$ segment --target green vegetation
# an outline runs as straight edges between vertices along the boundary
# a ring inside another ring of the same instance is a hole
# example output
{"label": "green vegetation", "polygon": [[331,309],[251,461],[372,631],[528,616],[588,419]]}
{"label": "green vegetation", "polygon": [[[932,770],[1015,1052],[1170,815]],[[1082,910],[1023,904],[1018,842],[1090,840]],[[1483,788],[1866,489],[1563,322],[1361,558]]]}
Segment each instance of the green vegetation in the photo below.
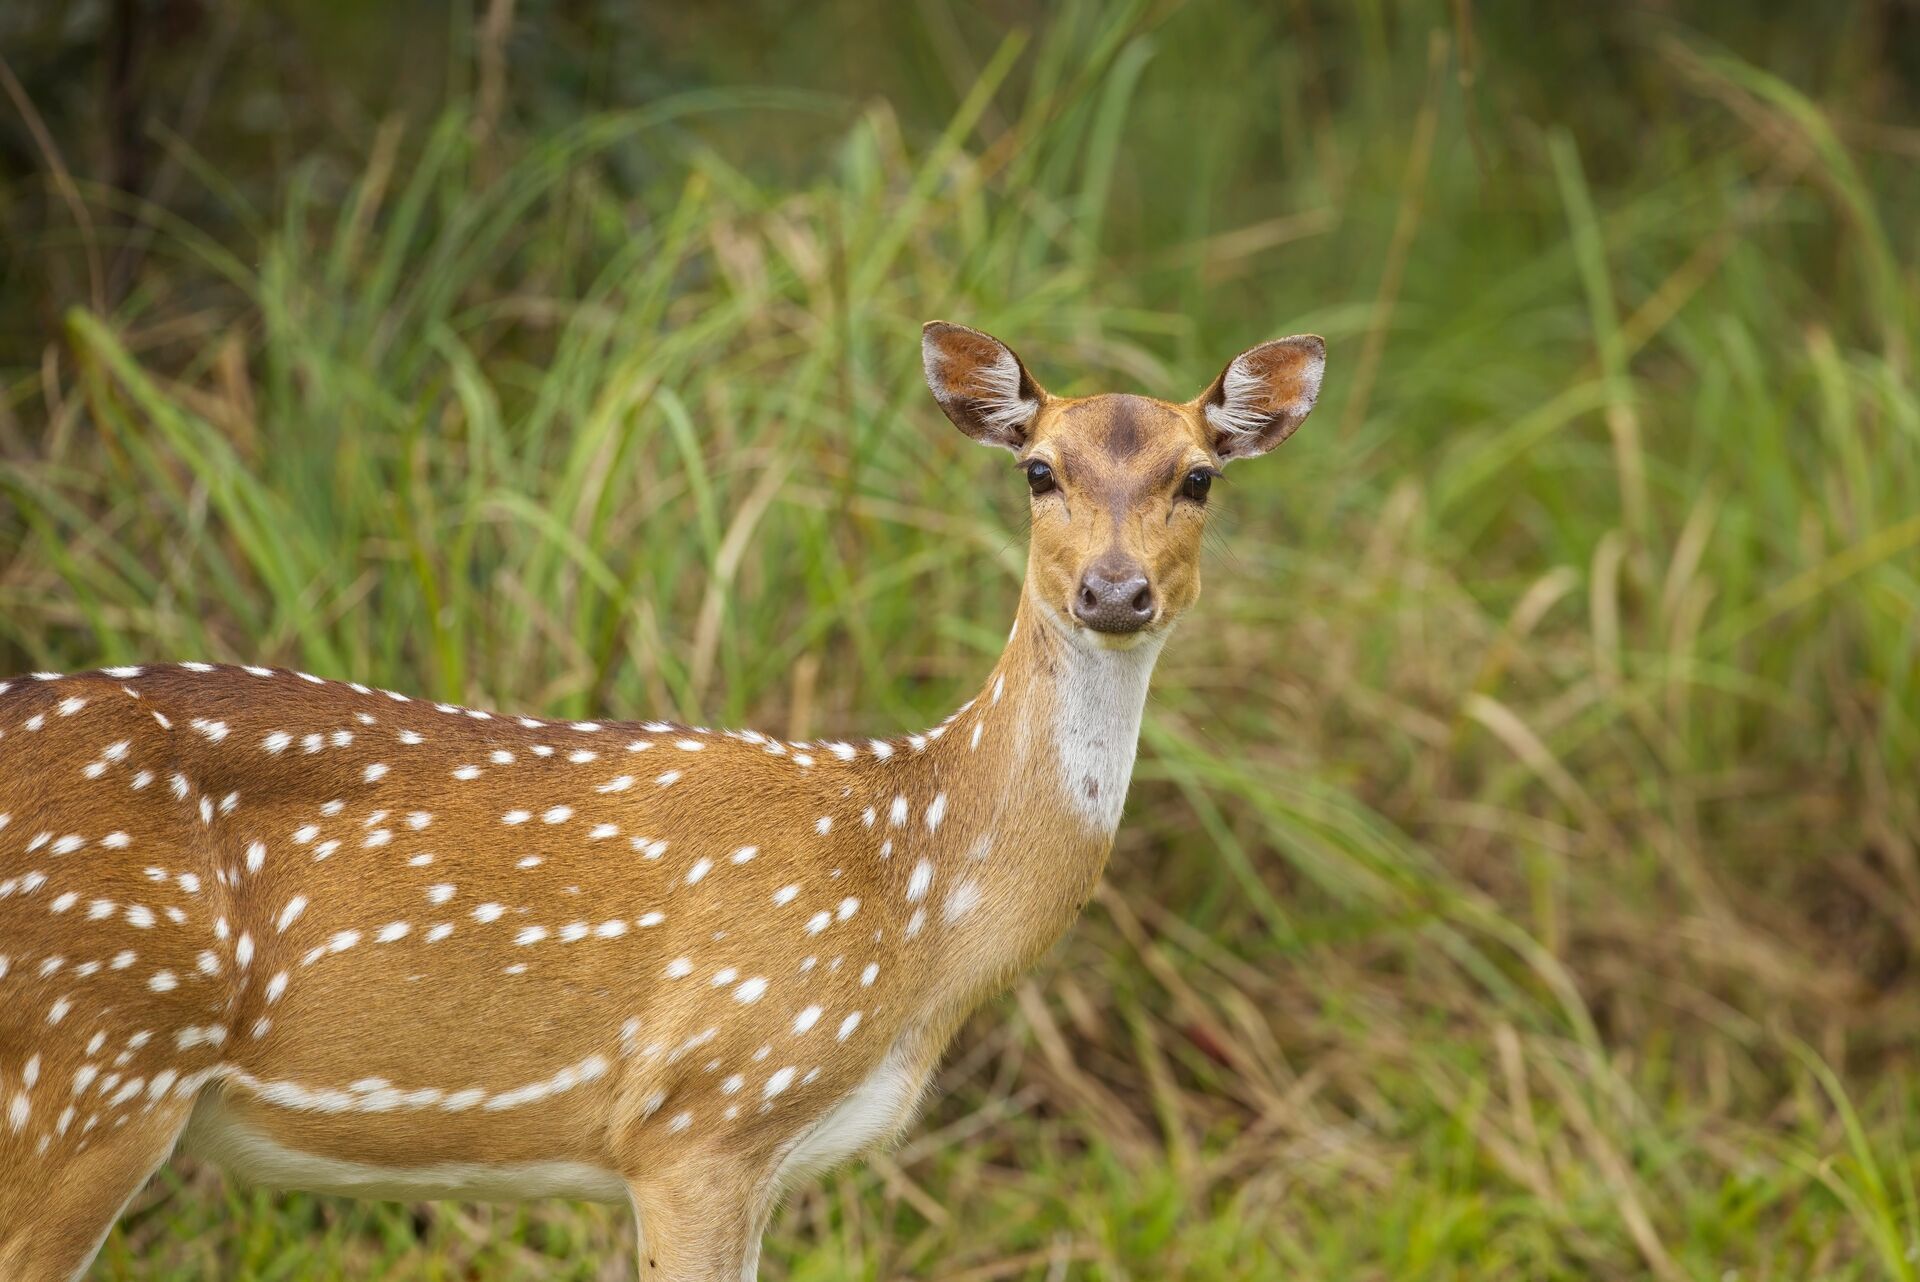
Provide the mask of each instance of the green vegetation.
{"label": "green vegetation", "polygon": [[[177,150],[192,217],[79,184],[91,231],[36,183],[49,220],[35,251],[69,264],[83,305],[90,237],[146,236],[143,270],[107,313],[79,305],[0,372],[0,654],[16,669],[201,656],[284,663],[436,696],[559,715],[664,713],[807,734],[926,725],[969,694],[1004,634],[1021,570],[1023,486],[948,427],[919,385],[917,325],[943,315],[1007,337],[1049,386],[1191,396],[1242,346],[1299,329],[1330,339],[1328,393],[1294,442],[1226,478],[1202,603],[1165,655],[1110,882],[1054,958],[971,1024],[902,1150],[795,1196],[768,1240],[769,1279],[1914,1279],[1920,1239],[1913,949],[1920,931],[1920,239],[1919,135],[1878,4],[1768,17],[1697,5],[1693,25],[1626,7],[1579,23],[1378,0],[1348,8],[1069,4],[1007,34],[933,2],[882,23],[930,84],[867,100],[794,67],[784,90],[692,87],[591,113],[530,96],[504,114],[455,74],[436,114],[313,143],[310,160],[228,174],[221,154]],[[605,1207],[402,1207],[253,1192],[183,1169],[137,1205],[96,1267],[96,1278],[625,1278],[627,1218]]]}

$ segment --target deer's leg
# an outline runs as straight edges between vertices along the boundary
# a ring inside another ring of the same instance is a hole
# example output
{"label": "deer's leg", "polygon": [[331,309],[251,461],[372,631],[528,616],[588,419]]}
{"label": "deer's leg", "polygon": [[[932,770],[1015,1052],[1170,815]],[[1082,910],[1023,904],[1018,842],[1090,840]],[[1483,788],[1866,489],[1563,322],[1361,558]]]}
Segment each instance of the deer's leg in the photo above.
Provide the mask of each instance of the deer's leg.
{"label": "deer's leg", "polygon": [[697,1172],[682,1168],[669,1175],[655,1175],[630,1181],[629,1190],[637,1221],[639,1282],[755,1282],[762,1235],[771,1211],[771,1180],[725,1167],[711,1167]]}
{"label": "deer's leg", "polygon": [[44,1152],[34,1143],[11,1152],[0,1144],[0,1277],[10,1282],[67,1282],[82,1276],[123,1209],[170,1156],[191,1110],[176,1104],[143,1115],[136,1109],[117,1127],[112,1114],[100,1113],[100,1125],[84,1132],[77,1124],[51,1136]]}

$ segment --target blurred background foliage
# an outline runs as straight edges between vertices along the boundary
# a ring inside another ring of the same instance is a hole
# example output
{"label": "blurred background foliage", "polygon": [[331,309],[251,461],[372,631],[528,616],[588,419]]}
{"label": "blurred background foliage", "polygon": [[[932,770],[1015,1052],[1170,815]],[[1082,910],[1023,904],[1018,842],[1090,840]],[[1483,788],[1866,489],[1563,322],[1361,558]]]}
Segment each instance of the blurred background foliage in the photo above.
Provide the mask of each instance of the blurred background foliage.
{"label": "blurred background foliage", "polygon": [[[1016,476],[951,432],[918,383],[917,323],[941,315],[1001,333],[1055,390],[1192,395],[1241,347],[1299,329],[1329,337],[1329,387],[1306,430],[1219,493],[1206,596],[1163,660],[1112,877],[1043,971],[974,1020],[903,1149],[794,1197],[769,1241],[770,1279],[1914,1278],[1919,1247],[1913,952],[1920,939],[1920,315],[1920,7],[1898,0],[1789,5],[1648,0],[1573,8],[1377,0],[635,4],[22,0],[0,11],[0,659],[9,670],[173,657],[245,658],[513,709],[679,715],[791,732],[896,731],[943,716],[989,666],[1018,589],[1024,503]],[[621,1278],[632,1265],[624,1214],[604,1207],[398,1207],[256,1193],[188,1168],[165,1176],[110,1240],[96,1277]]]}

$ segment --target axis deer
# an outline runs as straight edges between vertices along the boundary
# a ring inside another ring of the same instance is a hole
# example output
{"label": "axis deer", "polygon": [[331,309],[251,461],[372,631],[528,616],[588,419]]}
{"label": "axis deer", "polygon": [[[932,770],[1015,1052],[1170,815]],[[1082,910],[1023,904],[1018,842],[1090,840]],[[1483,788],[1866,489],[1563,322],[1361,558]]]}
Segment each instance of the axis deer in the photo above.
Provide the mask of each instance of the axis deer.
{"label": "axis deer", "polygon": [[1050,397],[1005,344],[973,329],[934,321],[922,334],[926,378],[945,415],[973,440],[1013,451],[1031,495],[1030,563],[1007,647],[977,695],[935,728],[902,737],[787,742],[758,732],[503,715],[268,667],[180,663],[0,682],[0,1279],[35,1282],[81,1274],[122,1208],[178,1146],[261,1184],[371,1197],[517,1199],[557,1195],[630,1203],[637,1214],[641,1279],[753,1279],[764,1225],[783,1188],[885,1141],[906,1126],[945,1046],[965,1016],[1057,941],[1087,901],[1108,858],[1129,780],[1150,672],[1171,626],[1194,601],[1208,488],[1219,468],[1284,441],[1315,403],[1325,357],[1319,337],[1282,338],[1242,353],[1190,403],[1128,395]]}

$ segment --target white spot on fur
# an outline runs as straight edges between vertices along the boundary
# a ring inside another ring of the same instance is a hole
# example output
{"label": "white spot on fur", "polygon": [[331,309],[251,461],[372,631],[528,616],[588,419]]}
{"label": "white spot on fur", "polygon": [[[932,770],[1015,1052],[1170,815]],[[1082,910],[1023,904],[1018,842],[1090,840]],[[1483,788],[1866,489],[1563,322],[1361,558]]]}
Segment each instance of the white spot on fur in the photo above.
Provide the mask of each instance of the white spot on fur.
{"label": "white spot on fur", "polygon": [[948,894],[943,911],[944,920],[949,924],[955,923],[972,911],[979,903],[981,896],[979,884],[975,880],[969,879],[955,886]]}
{"label": "white spot on fur", "polygon": [[907,902],[917,902],[925,897],[931,884],[933,873],[933,869],[929,861],[922,859],[916,864],[911,874],[906,891]]}

